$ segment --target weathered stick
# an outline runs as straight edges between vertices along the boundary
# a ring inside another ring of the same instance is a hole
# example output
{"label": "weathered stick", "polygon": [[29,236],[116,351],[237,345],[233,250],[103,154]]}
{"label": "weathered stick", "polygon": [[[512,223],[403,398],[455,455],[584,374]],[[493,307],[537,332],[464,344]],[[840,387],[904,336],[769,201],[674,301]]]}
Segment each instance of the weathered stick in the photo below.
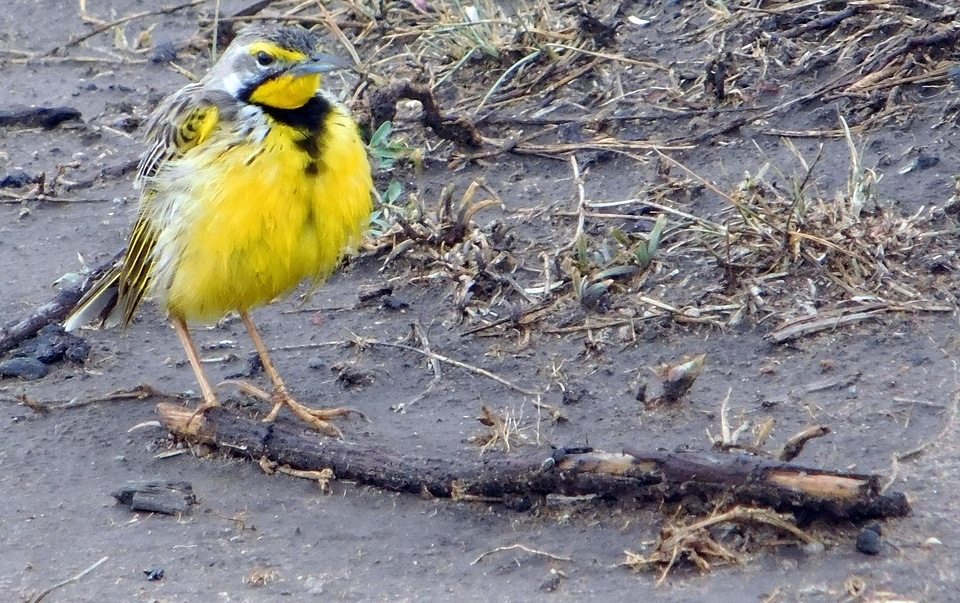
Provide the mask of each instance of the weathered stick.
{"label": "weathered stick", "polygon": [[781,511],[794,511],[805,518],[860,519],[906,515],[910,508],[903,493],[881,493],[879,476],[824,471],[748,456],[713,456],[627,449],[621,453],[573,449],[495,457],[487,456],[462,459],[438,459],[398,455],[382,448],[304,435],[280,425],[271,425],[218,408],[196,417],[191,409],[163,402],[157,406],[161,424],[177,434],[216,445],[244,457],[269,460],[303,470],[333,469],[336,477],[397,491],[440,497],[510,502],[518,497],[560,494],[569,496],[593,494],[608,497],[628,497],[643,501],[676,501],[694,494],[706,500],[765,505]]}

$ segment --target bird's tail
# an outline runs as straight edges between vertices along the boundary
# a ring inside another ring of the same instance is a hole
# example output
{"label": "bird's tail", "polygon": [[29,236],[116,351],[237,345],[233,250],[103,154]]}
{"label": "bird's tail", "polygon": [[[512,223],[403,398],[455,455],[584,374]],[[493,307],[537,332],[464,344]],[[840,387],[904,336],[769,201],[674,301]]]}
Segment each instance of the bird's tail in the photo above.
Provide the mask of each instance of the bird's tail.
{"label": "bird's tail", "polygon": [[95,321],[102,327],[110,327],[120,323],[114,311],[118,302],[120,278],[122,270],[122,262],[118,262],[96,282],[78,303],[74,310],[63,323],[64,330],[69,332],[75,330],[84,325]]}

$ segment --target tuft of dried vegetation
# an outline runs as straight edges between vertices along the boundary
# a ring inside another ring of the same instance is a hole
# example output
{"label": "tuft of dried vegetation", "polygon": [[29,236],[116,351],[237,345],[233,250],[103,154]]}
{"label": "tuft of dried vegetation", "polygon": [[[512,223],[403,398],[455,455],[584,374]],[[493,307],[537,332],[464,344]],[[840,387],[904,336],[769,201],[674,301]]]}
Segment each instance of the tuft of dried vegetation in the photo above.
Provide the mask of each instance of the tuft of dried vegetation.
{"label": "tuft of dried vegetation", "polygon": [[[937,235],[957,232],[941,202],[902,217],[878,189],[882,173],[865,165],[857,141],[876,128],[914,119],[917,94],[950,87],[949,67],[956,56],[941,45],[956,37],[949,8],[932,3],[902,11],[877,3],[834,9],[821,3],[796,2],[757,12],[748,1],[681,10],[675,26],[681,48],[692,50],[687,60],[637,60],[647,52],[642,29],[670,15],[665,7],[647,7],[634,14],[604,3],[564,5],[542,2],[506,6],[439,1],[379,12],[348,4],[387,35],[379,39],[373,56],[398,51],[370,64],[370,72],[389,72],[424,84],[452,115],[467,116],[475,122],[488,151],[476,153],[436,141],[395,122],[395,131],[430,158],[483,162],[505,152],[569,158],[576,197],[569,211],[559,201],[479,226],[451,218],[449,189],[440,196],[439,209],[428,219],[418,198],[404,211],[385,212],[373,246],[386,256],[385,266],[406,255],[409,269],[431,266],[420,279],[447,280],[456,311],[473,323],[470,333],[494,326],[526,333],[536,322],[554,322],[546,329],[600,328],[668,318],[677,322],[732,327],[745,319],[785,325],[771,336],[779,341],[890,311],[944,311],[952,297],[943,278],[956,263],[954,245]],[[758,125],[760,134],[779,135],[798,162],[795,174],[767,161],[725,190],[666,154],[711,143],[748,125]],[[586,197],[582,164],[605,160],[614,152],[644,164],[659,160],[661,178],[629,199],[593,200]],[[843,138],[850,151],[846,189],[822,193],[817,186],[821,156],[805,158],[791,140],[800,137]],[[829,129],[796,131],[771,126],[789,110],[804,103],[844,100]],[[555,215],[556,236],[539,244],[521,244],[507,223],[522,223],[539,212]],[[697,215],[684,208],[687,197],[707,191],[721,202],[714,213]],[[833,74],[817,87],[769,88],[763,82],[814,82],[824,70]],[[943,98],[943,124],[958,111]],[[720,117],[717,128],[696,127],[707,116]],[[676,137],[683,124],[698,133]],[[618,312],[614,321],[597,317],[611,311]],[[885,42],[872,44],[882,30]],[[645,293],[654,284],[661,294]],[[363,46],[363,32],[353,44]]]}
{"label": "tuft of dried vegetation", "polygon": [[481,453],[499,448],[506,452],[510,452],[513,448],[530,442],[525,432],[531,428],[524,425],[522,409],[510,408],[498,413],[485,404],[481,408],[481,415],[477,420],[488,429],[485,433],[471,437],[470,442],[481,446]]}
{"label": "tuft of dried vegetation", "polygon": [[244,580],[245,584],[250,587],[262,587],[279,580],[280,578],[279,574],[276,569],[269,567],[255,567]]}
{"label": "tuft of dried vegetation", "polygon": [[[796,526],[791,516],[774,512],[768,509],[737,506],[726,511],[716,511],[706,518],[694,520],[688,523],[677,522],[664,526],[648,555],[625,550],[626,558],[622,565],[641,571],[659,570],[660,574],[657,584],[662,584],[672,570],[682,564],[691,564],[702,572],[710,572],[714,567],[742,563],[745,558],[766,546],[781,546],[787,544],[799,544],[813,548],[822,548],[822,544],[814,537]],[[783,540],[781,535],[789,536],[789,540]]]}

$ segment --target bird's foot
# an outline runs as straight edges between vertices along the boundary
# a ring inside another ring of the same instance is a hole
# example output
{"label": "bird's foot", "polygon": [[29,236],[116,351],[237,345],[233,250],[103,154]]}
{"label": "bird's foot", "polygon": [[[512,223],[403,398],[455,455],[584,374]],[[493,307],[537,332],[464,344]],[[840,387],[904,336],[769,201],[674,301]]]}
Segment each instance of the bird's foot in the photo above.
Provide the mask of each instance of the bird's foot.
{"label": "bird's foot", "polygon": [[249,383],[241,381],[233,381],[243,392],[261,399],[271,402],[274,406],[262,422],[270,423],[274,422],[280,411],[285,406],[290,409],[293,414],[310,425],[313,429],[330,437],[342,439],[344,434],[337,426],[332,423],[332,419],[343,418],[355,413],[365,420],[365,416],[357,410],[341,407],[317,409],[309,407],[298,402],[292,398],[285,388],[278,388],[271,394]]}

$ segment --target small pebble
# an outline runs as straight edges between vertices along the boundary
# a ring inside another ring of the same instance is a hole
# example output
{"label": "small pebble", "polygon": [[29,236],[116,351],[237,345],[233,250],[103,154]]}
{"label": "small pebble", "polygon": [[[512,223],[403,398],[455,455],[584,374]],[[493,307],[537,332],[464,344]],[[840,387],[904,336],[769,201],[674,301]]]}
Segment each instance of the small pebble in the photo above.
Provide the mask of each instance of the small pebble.
{"label": "small pebble", "polygon": [[21,170],[19,170],[0,178],[0,188],[20,188],[37,182],[37,177],[29,174]]}
{"label": "small pebble", "polygon": [[36,380],[44,377],[49,373],[49,368],[45,364],[34,358],[16,357],[0,363],[0,378],[5,377],[17,377],[29,380]]}
{"label": "small pebble", "polygon": [[409,307],[409,303],[399,297],[392,295],[384,295],[381,299],[381,304],[383,308],[396,311],[401,311]]}
{"label": "small pebble", "polygon": [[857,550],[864,554],[873,555],[879,554],[881,549],[881,529],[879,525],[874,524],[864,528],[857,537],[856,546]]}
{"label": "small pebble", "polygon": [[10,352],[13,357],[24,357],[34,359],[46,364],[53,364],[65,358],[76,363],[82,363],[87,357],[91,348],[85,340],[70,333],[66,333],[59,324],[48,324],[39,330],[35,337],[23,342],[15,349]]}
{"label": "small pebble", "polygon": [[168,63],[176,60],[177,56],[176,48],[172,42],[165,42],[156,46],[151,54],[150,60],[154,63]]}
{"label": "small pebble", "polygon": [[157,581],[162,580],[165,571],[161,568],[150,568],[143,571],[149,581]]}

